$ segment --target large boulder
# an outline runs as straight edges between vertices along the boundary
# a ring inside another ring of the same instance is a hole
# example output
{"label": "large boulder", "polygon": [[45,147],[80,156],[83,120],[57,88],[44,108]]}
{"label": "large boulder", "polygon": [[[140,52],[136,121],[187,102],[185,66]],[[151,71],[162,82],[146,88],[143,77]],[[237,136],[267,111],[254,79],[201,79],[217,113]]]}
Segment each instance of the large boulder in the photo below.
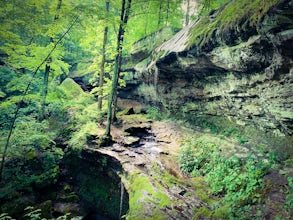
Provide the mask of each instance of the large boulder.
{"label": "large boulder", "polygon": [[65,91],[67,95],[71,97],[75,97],[76,99],[76,97],[84,95],[85,93],[82,88],[81,88],[79,84],[77,84],[74,80],[70,78],[67,78],[61,83],[60,88],[61,88]]}

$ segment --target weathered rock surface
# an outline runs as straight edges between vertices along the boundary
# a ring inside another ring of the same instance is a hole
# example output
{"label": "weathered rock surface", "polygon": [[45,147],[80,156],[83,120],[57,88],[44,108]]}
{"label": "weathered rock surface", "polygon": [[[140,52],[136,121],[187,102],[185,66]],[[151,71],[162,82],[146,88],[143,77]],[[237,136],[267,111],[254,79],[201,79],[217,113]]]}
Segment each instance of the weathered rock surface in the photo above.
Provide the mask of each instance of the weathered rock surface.
{"label": "weathered rock surface", "polygon": [[[148,132],[142,136],[140,131],[135,130],[130,134],[139,136],[139,144],[136,143],[130,146],[123,143],[116,143],[112,146],[100,148],[87,148],[86,151],[92,154],[99,153],[110,158],[108,161],[114,161],[122,166],[119,172],[124,185],[129,195],[130,209],[128,213],[128,218],[141,219],[149,218],[154,219],[192,219],[196,210],[202,207],[207,207],[209,210],[209,205],[202,200],[197,194],[197,190],[192,183],[192,180],[183,175],[178,166],[176,159],[179,148],[179,143],[186,134],[176,123],[156,122],[146,122],[140,117],[131,116],[135,119],[124,118],[122,130],[113,132],[114,139],[119,142],[122,140],[121,135],[124,126],[129,127],[131,123],[131,128],[147,128]],[[137,127],[131,121],[135,120],[137,124]],[[142,119],[142,123],[138,122]],[[125,116],[130,118],[130,115]]]}
{"label": "weathered rock surface", "polygon": [[[196,25],[198,21],[184,28],[168,41],[161,45],[156,51],[157,57],[150,61],[148,68],[149,72],[141,74],[141,78],[146,84],[153,83],[153,89],[148,89],[149,93],[156,91],[156,95],[149,96],[149,101],[158,102],[171,112],[181,117],[194,118],[207,117],[211,119],[220,117],[239,125],[251,125],[259,131],[273,133],[278,136],[291,136],[293,132],[293,88],[292,49],[293,41],[292,16],[289,12],[292,8],[292,1],[283,1],[269,12],[259,25],[258,31],[248,29],[246,32],[242,30],[238,33],[239,41],[220,41],[215,35],[213,39],[218,43],[206,50],[202,50],[195,44],[191,48],[188,44],[189,34]],[[144,89],[143,98],[147,96]]]}
{"label": "weathered rock surface", "polygon": [[134,62],[139,62],[147,58],[153,53],[154,49],[164,42],[171,38],[174,34],[175,30],[169,27],[165,27],[167,28],[163,28],[158,31],[154,33],[149,35],[149,36],[142,39],[141,39],[134,44],[130,53],[131,53],[131,57]]}

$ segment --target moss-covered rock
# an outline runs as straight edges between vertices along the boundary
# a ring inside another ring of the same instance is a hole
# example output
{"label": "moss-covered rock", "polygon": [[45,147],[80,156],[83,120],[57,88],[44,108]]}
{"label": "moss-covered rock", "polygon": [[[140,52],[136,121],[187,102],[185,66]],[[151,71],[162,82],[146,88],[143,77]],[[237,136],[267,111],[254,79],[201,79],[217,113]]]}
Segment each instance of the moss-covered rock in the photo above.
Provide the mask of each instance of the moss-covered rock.
{"label": "moss-covered rock", "polygon": [[165,41],[169,39],[175,32],[176,31],[172,28],[169,27],[163,28],[156,32],[149,35],[138,41],[133,45],[130,53],[132,58],[134,62],[139,62],[145,59],[150,56],[154,49]]}
{"label": "moss-covered rock", "polygon": [[199,46],[203,48],[209,49],[213,48],[209,45],[216,45],[222,42],[231,45],[235,44],[239,38],[241,39],[247,40],[247,36],[254,34],[260,29],[259,24],[262,20],[269,12],[269,10],[279,4],[283,4],[281,0],[270,0],[265,2],[261,0],[255,0],[253,1],[230,1],[221,8],[211,14],[206,15],[200,20],[197,23],[191,31],[187,46],[190,47]]}
{"label": "moss-covered rock", "polygon": [[148,216],[154,219],[163,219],[167,218],[167,214],[161,209],[167,206],[172,205],[170,199],[167,195],[162,192],[158,191],[152,184],[150,180],[146,175],[134,173],[130,176],[129,180],[131,184],[129,187],[130,199],[129,203],[130,209],[127,216],[127,219],[144,219]]}
{"label": "moss-covered rock", "polygon": [[[60,204],[76,204],[82,200],[84,205],[78,206],[89,212],[93,210],[99,214],[107,216],[113,219],[118,219],[120,210],[121,192],[121,186],[120,177],[113,171],[119,172],[121,165],[107,155],[102,155],[93,148],[83,150],[80,154],[76,155],[74,153],[65,158],[69,161],[66,166],[72,178],[71,188],[76,191],[63,194],[60,199]],[[124,215],[128,209],[128,194],[125,190],[123,200],[122,215]],[[66,206],[58,205],[58,209]]]}
{"label": "moss-covered rock", "polygon": [[[205,16],[184,28],[169,40],[165,42],[155,51],[156,55],[148,65],[148,72],[142,73],[141,79],[147,84],[152,84],[156,95],[152,96],[152,102],[160,104],[173,115],[193,122],[198,121],[216,129],[209,121],[216,122],[218,118],[223,117],[225,122],[218,128],[227,130],[231,123],[237,126],[248,127],[264,137],[268,133],[272,136],[290,136],[293,132],[293,117],[291,109],[292,98],[291,91],[292,83],[291,76],[292,70],[291,55],[288,49],[292,43],[292,29],[293,23],[291,17],[292,3],[289,1],[271,0],[265,3],[261,0],[253,1],[230,1],[222,7]],[[147,98],[145,90],[138,90],[142,99]],[[209,120],[204,123],[202,119]]]}
{"label": "moss-covered rock", "polygon": [[71,217],[76,216],[80,216],[81,213],[84,214],[84,211],[78,203],[63,203],[59,202],[54,204],[53,211],[59,215],[62,216],[70,213],[70,215]]}
{"label": "moss-covered rock", "polygon": [[50,200],[46,200],[48,201],[43,202],[35,208],[37,208],[41,210],[41,214],[42,218],[48,219],[52,219],[53,218],[52,213],[53,206],[52,205],[52,201]]}
{"label": "moss-covered rock", "polygon": [[66,93],[69,96],[73,98],[75,98],[84,94],[84,91],[82,89],[74,80],[70,78],[66,78],[62,83],[60,86]]}
{"label": "moss-covered rock", "polygon": [[80,199],[78,195],[74,192],[69,192],[71,193],[67,193],[65,194],[60,196],[59,200],[63,202],[70,203],[77,203]]}

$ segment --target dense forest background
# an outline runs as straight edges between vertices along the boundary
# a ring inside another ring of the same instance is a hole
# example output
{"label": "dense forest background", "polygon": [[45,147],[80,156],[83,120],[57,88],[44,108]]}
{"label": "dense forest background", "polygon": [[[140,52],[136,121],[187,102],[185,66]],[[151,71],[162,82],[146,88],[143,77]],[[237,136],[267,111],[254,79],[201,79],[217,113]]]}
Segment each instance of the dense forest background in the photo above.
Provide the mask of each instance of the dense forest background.
{"label": "dense forest background", "polygon": [[[133,53],[138,57],[137,49],[143,40],[158,33],[163,35],[159,43],[153,40],[150,47],[156,47],[183,28],[200,18],[210,14],[233,1],[225,0],[207,0],[203,1],[181,0],[113,0],[109,1],[71,0],[1,0],[0,17],[1,22],[0,35],[0,146],[1,153],[0,188],[0,219],[21,218],[33,219],[50,218],[74,218],[74,214],[69,217],[70,208],[64,212],[46,213],[58,196],[48,189],[54,188],[62,177],[67,176],[62,171],[66,165],[77,158],[81,151],[95,139],[95,145],[106,146],[113,143],[111,124],[121,122],[120,116],[126,113],[117,104],[117,95],[134,77],[134,64]],[[214,216],[221,218],[220,212],[229,213],[237,219],[240,212],[248,216],[252,213],[263,214],[248,205],[261,202],[261,192],[268,190],[261,179],[271,169],[292,163],[290,152],[281,154],[259,147],[265,156],[260,156],[259,162],[250,157],[244,162],[238,158],[226,159],[214,154],[217,150],[215,146],[188,140],[183,144],[183,149],[178,160],[182,172],[192,176],[200,175],[207,177],[207,181],[211,188],[211,194],[224,198],[224,205]],[[274,219],[292,218],[292,176],[287,167],[283,171],[287,181],[284,189],[284,213]],[[146,102],[148,105],[140,111],[146,113],[149,120],[159,120],[171,117],[155,102]],[[69,203],[78,201],[78,197],[69,184],[63,184],[61,190],[65,195],[58,197]],[[236,128],[223,131],[226,136],[234,136],[241,145],[248,141]],[[122,208],[126,212],[128,207],[121,208],[121,204],[112,212],[121,217]],[[156,95],[146,87],[141,92],[150,97]],[[254,2],[256,7],[267,2],[258,0]],[[263,7],[258,19],[270,8]],[[213,127],[202,122],[201,126],[208,126],[213,132]],[[83,182],[86,186],[90,180],[85,178]],[[199,216],[208,211],[202,208]],[[272,6],[280,1],[269,1]],[[222,180],[226,174],[230,179]],[[238,189],[245,186],[243,191]],[[206,161],[211,162],[205,166]]]}

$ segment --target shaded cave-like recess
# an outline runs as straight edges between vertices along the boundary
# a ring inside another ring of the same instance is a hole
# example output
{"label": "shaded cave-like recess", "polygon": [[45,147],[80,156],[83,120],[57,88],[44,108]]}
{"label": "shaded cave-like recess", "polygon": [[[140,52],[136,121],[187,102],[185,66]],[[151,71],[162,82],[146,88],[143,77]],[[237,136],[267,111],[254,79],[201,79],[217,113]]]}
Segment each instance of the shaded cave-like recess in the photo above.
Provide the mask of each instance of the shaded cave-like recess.
{"label": "shaded cave-like recess", "polygon": [[122,183],[118,173],[122,171],[122,168],[120,163],[111,157],[104,155],[96,151],[84,150],[80,154],[72,153],[68,154],[64,159],[63,168],[65,172],[63,175],[64,181],[71,185],[80,198],[80,205],[85,214],[83,219],[119,219],[126,214],[129,208],[129,196]]}

